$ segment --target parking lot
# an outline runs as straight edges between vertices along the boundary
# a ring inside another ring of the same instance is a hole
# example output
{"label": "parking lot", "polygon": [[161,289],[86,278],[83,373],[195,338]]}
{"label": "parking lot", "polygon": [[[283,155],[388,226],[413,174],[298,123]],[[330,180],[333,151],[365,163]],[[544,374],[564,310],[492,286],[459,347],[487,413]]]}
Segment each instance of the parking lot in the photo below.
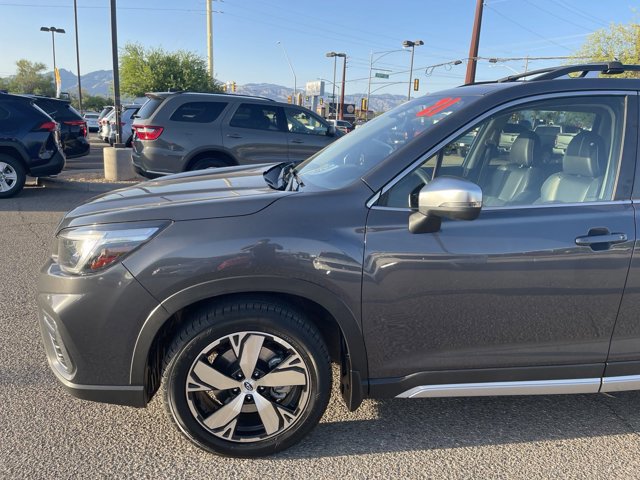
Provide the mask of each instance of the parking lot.
{"label": "parking lot", "polygon": [[[37,273],[50,251],[53,231],[64,212],[97,193],[72,187],[48,186],[27,188],[18,197],[0,202],[0,242],[5,251],[0,267],[2,299],[0,306],[0,332],[5,347],[0,350],[0,426],[0,477],[5,478],[475,478],[637,478],[640,467],[640,392],[619,393],[614,397],[595,395],[366,401],[358,411],[350,414],[335,395],[320,425],[300,444],[279,455],[263,460],[224,459],[194,448],[169,422],[158,396],[143,410],[80,401],[65,394],[47,366],[36,321],[35,293]],[[70,169],[83,163],[99,169],[97,153],[69,164]]]}

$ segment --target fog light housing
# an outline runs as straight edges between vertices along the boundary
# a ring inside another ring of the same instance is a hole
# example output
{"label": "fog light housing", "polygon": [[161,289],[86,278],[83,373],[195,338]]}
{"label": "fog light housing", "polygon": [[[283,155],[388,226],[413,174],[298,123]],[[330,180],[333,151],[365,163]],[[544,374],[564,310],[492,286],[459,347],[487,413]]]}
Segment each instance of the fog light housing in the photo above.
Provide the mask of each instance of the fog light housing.
{"label": "fog light housing", "polygon": [[54,319],[45,312],[41,312],[41,319],[44,345],[47,355],[51,364],[60,375],[69,380],[75,375],[76,368],[61,337],[57,324]]}

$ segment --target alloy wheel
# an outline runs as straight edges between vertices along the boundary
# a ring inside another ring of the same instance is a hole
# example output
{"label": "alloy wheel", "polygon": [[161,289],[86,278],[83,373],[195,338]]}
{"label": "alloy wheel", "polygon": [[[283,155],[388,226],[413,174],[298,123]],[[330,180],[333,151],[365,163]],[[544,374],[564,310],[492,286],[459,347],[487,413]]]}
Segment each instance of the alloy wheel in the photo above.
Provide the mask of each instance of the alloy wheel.
{"label": "alloy wheel", "polygon": [[198,354],[189,371],[185,387],[187,403],[192,415],[202,427],[220,439],[235,442],[258,442],[282,433],[294,426],[305,410],[309,399],[309,371],[303,359],[291,344],[275,335],[252,331],[243,331],[222,337],[209,344]]}
{"label": "alloy wheel", "polygon": [[10,164],[0,161],[0,192],[8,192],[15,188],[18,182],[18,175],[16,171]]}

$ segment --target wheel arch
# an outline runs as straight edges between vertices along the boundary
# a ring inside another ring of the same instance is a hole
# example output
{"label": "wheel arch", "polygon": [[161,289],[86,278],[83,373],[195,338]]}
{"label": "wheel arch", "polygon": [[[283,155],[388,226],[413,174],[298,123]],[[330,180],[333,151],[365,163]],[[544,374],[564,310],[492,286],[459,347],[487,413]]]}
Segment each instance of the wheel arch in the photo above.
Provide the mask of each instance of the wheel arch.
{"label": "wheel arch", "polygon": [[21,162],[27,173],[29,173],[30,169],[28,165],[28,156],[26,150],[21,146],[14,143],[8,142],[0,142],[0,155],[8,155],[12,157]]}
{"label": "wheel arch", "polygon": [[356,410],[369,388],[361,381],[368,378],[368,367],[363,335],[356,315],[333,293],[318,285],[301,280],[292,283],[290,279],[271,277],[249,278],[241,278],[208,282],[192,286],[174,294],[161,303],[146,319],[137,338],[131,361],[130,382],[134,385],[144,385],[149,399],[159,387],[165,348],[171,337],[182,325],[184,315],[194,308],[209,302],[245,299],[250,296],[282,302],[312,315],[308,317],[319,329],[333,358],[340,360],[341,369],[340,390],[349,410]]}
{"label": "wheel arch", "polygon": [[217,148],[208,147],[204,149],[200,149],[190,155],[185,163],[185,167],[184,171],[190,171],[194,164],[201,159],[210,157],[214,156],[228,162],[230,166],[234,166],[239,165],[235,157],[225,150]]}

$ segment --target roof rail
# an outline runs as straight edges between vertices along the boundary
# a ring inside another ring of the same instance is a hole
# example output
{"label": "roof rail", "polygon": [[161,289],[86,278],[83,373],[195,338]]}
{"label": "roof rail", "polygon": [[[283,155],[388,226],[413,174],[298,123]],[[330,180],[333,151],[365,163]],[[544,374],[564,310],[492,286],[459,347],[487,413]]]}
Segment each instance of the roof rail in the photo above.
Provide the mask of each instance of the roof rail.
{"label": "roof rail", "polygon": [[618,61],[607,62],[588,64],[580,64],[546,68],[535,70],[529,72],[508,76],[497,80],[498,83],[512,82],[518,80],[531,76],[536,76],[529,81],[549,80],[556,79],[565,76],[571,73],[581,73],[577,76],[582,79],[590,72],[599,72],[606,75],[618,75],[628,71],[640,71],[640,65],[625,65]]}
{"label": "roof rail", "polygon": [[156,98],[162,95],[167,96],[171,94],[190,94],[213,95],[219,95],[237,97],[260,99],[275,102],[276,100],[267,97],[261,96],[252,95],[244,94],[237,94],[225,92],[200,92],[185,90],[177,90],[173,91],[171,90],[164,92],[147,92],[144,96],[156,96]]}

